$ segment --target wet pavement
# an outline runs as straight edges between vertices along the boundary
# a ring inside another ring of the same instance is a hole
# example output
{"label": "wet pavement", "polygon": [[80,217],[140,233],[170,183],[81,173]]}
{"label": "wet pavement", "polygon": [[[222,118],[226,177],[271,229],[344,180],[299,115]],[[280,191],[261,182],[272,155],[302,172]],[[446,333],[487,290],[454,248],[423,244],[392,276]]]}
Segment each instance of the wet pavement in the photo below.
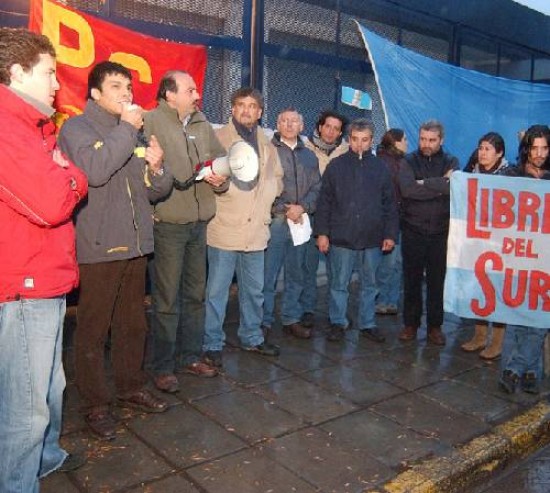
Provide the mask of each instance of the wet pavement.
{"label": "wet pavement", "polygon": [[[313,339],[303,341],[283,334],[277,324],[269,340],[282,346],[280,358],[265,357],[239,350],[236,335],[238,315],[233,294],[226,323],[229,343],[224,351],[224,373],[217,378],[205,379],[179,374],[181,392],[167,397],[171,406],[165,414],[149,415],[125,409],[114,409],[122,424],[114,442],[101,442],[90,437],[79,412],[78,395],[73,382],[71,339],[74,321],[70,316],[67,321],[65,361],[68,380],[62,442],[67,449],[85,452],[89,462],[76,472],[50,475],[42,484],[42,493],[110,492],[215,493],[361,492],[375,489],[422,460],[453,455],[455,447],[491,430],[493,426],[514,417],[547,395],[549,388],[545,382],[543,394],[537,398],[521,392],[509,397],[497,389],[499,363],[485,363],[476,355],[460,351],[460,344],[472,336],[473,326],[448,315],[445,321],[446,347],[440,348],[426,344],[425,330],[420,330],[417,342],[402,343],[396,338],[401,327],[399,315],[378,317],[378,323],[388,340],[381,345],[370,341],[351,328],[342,343],[327,342],[323,336],[328,323],[326,302],[319,302]],[[319,299],[326,300],[326,288],[321,288]],[[356,304],[351,303],[350,314],[356,313]],[[507,488],[495,491],[521,492]]]}
{"label": "wet pavement", "polygon": [[464,493],[546,493],[550,492],[550,445],[546,447],[527,459],[519,463],[509,467],[509,469],[499,474],[489,483],[472,489]]}

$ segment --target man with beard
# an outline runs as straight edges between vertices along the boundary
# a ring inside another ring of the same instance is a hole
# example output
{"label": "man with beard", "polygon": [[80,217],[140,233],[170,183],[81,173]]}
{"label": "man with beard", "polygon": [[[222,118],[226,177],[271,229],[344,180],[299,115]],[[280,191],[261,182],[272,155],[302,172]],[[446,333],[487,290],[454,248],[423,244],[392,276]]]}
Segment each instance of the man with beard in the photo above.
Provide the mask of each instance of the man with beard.
{"label": "man with beard", "polygon": [[402,246],[404,285],[404,305],[403,312],[404,326],[398,337],[403,341],[410,341],[416,338],[423,310],[422,288],[425,274],[427,289],[427,334],[428,342],[440,346],[445,345],[446,340],[441,328],[443,321],[443,291],[446,268],[446,257],[450,207],[449,195],[450,191],[449,180],[450,174],[459,168],[457,159],[443,151],[444,131],[442,124],[435,120],[430,120],[420,126],[418,149],[405,157],[406,162],[401,167],[398,177],[399,188],[402,198]]}

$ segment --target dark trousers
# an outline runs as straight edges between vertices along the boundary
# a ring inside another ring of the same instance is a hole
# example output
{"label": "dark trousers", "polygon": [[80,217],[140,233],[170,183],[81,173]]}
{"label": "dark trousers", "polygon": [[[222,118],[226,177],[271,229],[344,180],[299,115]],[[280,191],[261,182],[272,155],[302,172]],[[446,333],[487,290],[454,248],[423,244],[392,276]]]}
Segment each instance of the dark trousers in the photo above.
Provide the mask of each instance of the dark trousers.
{"label": "dark trousers", "polygon": [[206,274],[206,221],[184,224],[154,223],[155,252],[153,284],[152,292],[154,312],[153,333],[153,372],[158,375],[173,373],[176,366],[186,366],[200,360],[204,333],[204,326]]}
{"label": "dark trousers", "polygon": [[76,382],[85,410],[107,407],[113,400],[106,377],[104,356],[105,344],[110,329],[111,331],[111,357],[116,393],[123,396],[138,390],[144,385],[146,379],[142,369],[144,346],[147,328],[143,303],[145,287],[146,256],[133,259],[92,264],[80,264],[80,295],[77,313],[77,329],[75,335],[75,356]]}
{"label": "dark trousers", "polygon": [[404,302],[403,317],[405,326],[420,327],[423,303],[422,287],[425,273],[426,283],[426,297],[427,327],[440,327],[443,322],[443,294],[446,269],[447,234],[429,235],[415,232],[404,226],[402,232],[402,247],[404,286]]}

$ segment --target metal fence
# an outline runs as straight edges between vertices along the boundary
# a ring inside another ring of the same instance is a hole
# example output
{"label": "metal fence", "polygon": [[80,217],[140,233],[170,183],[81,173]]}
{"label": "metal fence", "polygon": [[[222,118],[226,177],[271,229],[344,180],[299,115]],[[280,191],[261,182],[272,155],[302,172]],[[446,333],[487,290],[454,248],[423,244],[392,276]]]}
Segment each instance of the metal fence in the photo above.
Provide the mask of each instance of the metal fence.
{"label": "metal fence", "polygon": [[[363,117],[371,118],[376,126],[376,139],[385,131],[383,114],[373,74],[355,21],[401,45],[436,59],[495,75],[528,80],[550,80],[550,53],[538,52],[445,20],[437,16],[419,12],[390,0],[218,0],[74,0],[66,0],[68,5],[146,34],[177,41],[208,45],[208,64],[203,97],[205,111],[211,121],[223,123],[228,119],[230,94],[240,86],[252,83],[264,92],[266,103],[262,125],[274,127],[278,111],[292,104],[304,114],[307,134],[311,132],[318,113],[324,109],[336,109],[350,118]],[[339,96],[342,84],[368,92],[373,100],[373,112],[342,105]],[[10,17],[0,16],[0,21]],[[14,17],[16,23],[22,19]]]}

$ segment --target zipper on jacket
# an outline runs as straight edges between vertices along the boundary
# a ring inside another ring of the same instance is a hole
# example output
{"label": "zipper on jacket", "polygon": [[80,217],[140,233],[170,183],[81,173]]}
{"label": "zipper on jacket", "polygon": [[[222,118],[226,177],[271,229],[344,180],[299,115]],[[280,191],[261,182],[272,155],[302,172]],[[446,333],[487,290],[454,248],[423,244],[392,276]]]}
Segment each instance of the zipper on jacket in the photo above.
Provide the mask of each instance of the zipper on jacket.
{"label": "zipper on jacket", "polygon": [[140,233],[139,228],[136,221],[135,212],[135,208],[134,206],[132,193],[128,178],[127,177],[125,178],[126,182],[127,190],[130,200],[130,205],[131,205],[133,225],[136,232],[136,235],[137,249],[141,257],[142,256],[143,256],[140,246],[141,241],[140,240]]}
{"label": "zipper on jacket", "polygon": [[293,149],[291,150],[292,154],[292,158],[294,171],[295,185],[295,192],[296,198],[295,203],[297,206],[298,202],[298,180],[297,165],[296,161],[295,150]]}
{"label": "zipper on jacket", "polygon": [[[195,166],[199,165],[201,162],[199,153],[198,148],[195,142],[195,136],[191,139],[190,135],[187,131],[187,126],[188,122],[184,126],[182,123],[182,128],[186,144],[187,154],[190,160],[191,164],[191,173],[193,174],[195,171]],[[197,221],[200,221],[200,204],[199,200],[197,196],[197,182],[193,181],[193,192],[194,198],[197,204]],[[189,144],[190,139],[192,142],[198,162],[197,165],[193,165],[192,163]]]}

